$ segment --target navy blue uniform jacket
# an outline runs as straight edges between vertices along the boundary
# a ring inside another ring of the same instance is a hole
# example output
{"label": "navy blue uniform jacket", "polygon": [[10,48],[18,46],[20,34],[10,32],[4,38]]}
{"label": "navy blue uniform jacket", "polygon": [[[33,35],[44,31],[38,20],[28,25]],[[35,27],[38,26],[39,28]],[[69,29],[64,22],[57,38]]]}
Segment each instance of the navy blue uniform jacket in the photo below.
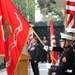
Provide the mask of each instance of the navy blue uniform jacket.
{"label": "navy blue uniform jacket", "polygon": [[56,75],[72,75],[72,72],[68,72],[69,70],[72,71],[74,66],[74,61],[75,57],[74,59],[74,54],[73,50],[71,46],[67,46],[69,47],[66,47],[60,59],[59,67],[58,68],[56,72]]}
{"label": "navy blue uniform jacket", "polygon": [[[30,49],[28,49],[29,54],[30,52],[31,60],[35,60],[38,61],[39,60],[39,56],[40,46],[37,42],[36,44],[30,47]],[[29,50],[33,47],[36,48],[32,51]]]}

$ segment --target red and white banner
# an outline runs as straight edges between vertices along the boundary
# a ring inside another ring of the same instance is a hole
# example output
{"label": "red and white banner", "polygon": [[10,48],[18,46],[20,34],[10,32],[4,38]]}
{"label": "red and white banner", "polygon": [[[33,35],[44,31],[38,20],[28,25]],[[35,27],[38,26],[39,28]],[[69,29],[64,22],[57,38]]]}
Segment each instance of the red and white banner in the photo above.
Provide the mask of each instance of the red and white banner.
{"label": "red and white banner", "polygon": [[[54,27],[52,19],[50,21],[50,35],[51,39],[50,37],[51,44],[51,48],[52,47],[56,46],[56,43],[54,31]],[[52,64],[56,64],[58,62],[56,62],[58,59],[58,53],[54,51],[52,51]]]}
{"label": "red and white banner", "polygon": [[33,35],[33,31],[32,30],[29,34],[28,43],[28,48],[30,48],[32,44]]}
{"label": "red and white banner", "polygon": [[75,28],[75,0],[66,0],[66,8],[67,20],[67,24],[66,28]]}
{"label": "red and white banner", "polygon": [[[11,1],[12,0],[0,0],[0,10],[2,14],[1,15],[2,19],[1,17],[0,21],[2,21],[2,25],[1,23],[0,27],[2,27],[2,31],[3,33],[4,34],[0,35],[2,37],[3,36],[2,42],[3,41],[4,41],[5,55],[6,64],[7,70],[8,75],[14,75],[17,64],[19,61],[20,56],[23,49],[27,41],[28,35],[29,35],[30,27],[29,23],[25,20],[18,10]],[[1,43],[1,39],[0,41]]]}

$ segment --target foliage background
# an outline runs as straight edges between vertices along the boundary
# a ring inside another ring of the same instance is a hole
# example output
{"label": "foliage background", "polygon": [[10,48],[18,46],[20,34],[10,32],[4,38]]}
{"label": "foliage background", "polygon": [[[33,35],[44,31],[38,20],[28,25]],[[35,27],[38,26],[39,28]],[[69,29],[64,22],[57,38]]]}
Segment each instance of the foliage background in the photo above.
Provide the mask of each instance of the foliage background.
{"label": "foliage background", "polygon": [[35,12],[35,0],[12,0],[13,2],[20,11],[25,18],[32,23],[34,23],[35,19],[35,14],[34,16]]}
{"label": "foliage background", "polygon": [[[64,17],[60,9],[54,0],[38,0],[39,6],[41,10],[42,13],[46,15],[50,14],[49,15],[48,17],[49,17],[48,19],[47,17],[48,21],[51,15],[51,17],[52,17],[54,21],[60,20],[64,20]],[[55,17],[56,16],[58,17]]]}
{"label": "foliage background", "polygon": [[[50,21],[50,17],[54,18],[53,19],[53,21],[59,21],[57,20],[62,21],[64,21],[64,17],[61,11],[60,10],[60,9],[54,0],[37,0],[38,2],[38,7],[40,8],[41,12],[44,16],[47,16],[46,20],[48,25]],[[35,12],[35,0],[12,0],[13,2],[20,11],[25,18],[32,24],[34,24],[35,20],[35,14],[34,16]],[[56,16],[58,17],[55,17]]]}

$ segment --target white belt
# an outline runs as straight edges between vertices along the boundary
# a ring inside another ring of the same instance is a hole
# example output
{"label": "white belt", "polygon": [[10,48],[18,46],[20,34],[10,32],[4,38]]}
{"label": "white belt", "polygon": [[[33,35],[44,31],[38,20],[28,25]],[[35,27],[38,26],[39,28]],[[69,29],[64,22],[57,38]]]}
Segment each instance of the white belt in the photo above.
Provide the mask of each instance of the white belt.
{"label": "white belt", "polygon": [[66,72],[71,73],[72,73],[72,70],[71,69],[67,69]]}

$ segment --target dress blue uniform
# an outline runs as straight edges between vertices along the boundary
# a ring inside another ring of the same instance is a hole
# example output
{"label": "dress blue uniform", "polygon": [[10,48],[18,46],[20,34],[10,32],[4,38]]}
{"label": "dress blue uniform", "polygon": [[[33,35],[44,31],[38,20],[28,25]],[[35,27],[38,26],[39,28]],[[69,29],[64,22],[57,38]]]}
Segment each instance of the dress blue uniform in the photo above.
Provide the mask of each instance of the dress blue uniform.
{"label": "dress blue uniform", "polygon": [[66,47],[61,57],[60,61],[59,66],[56,72],[56,75],[72,75],[72,73],[74,65],[74,61],[75,57],[74,59],[74,54],[73,50],[71,46],[67,46],[69,47]]}
{"label": "dress blue uniform", "polygon": [[73,37],[69,35],[61,33],[61,38],[65,40],[63,42],[65,43],[62,43],[64,51],[63,52],[61,56],[59,65],[56,72],[56,75],[72,75],[74,64],[75,59],[75,55],[73,49],[74,48],[72,48],[70,43],[71,43]]}
{"label": "dress blue uniform", "polygon": [[[66,28],[67,33],[75,38],[73,35],[75,35],[75,28]],[[72,45],[72,47],[75,54],[75,40],[73,38],[72,42],[73,40]],[[75,75],[75,64],[74,62],[73,74],[74,75]]]}
{"label": "dress blue uniform", "polygon": [[[75,75],[75,63],[74,61],[73,73],[73,75]],[[75,41],[72,46],[72,47],[74,51],[75,54]]]}

